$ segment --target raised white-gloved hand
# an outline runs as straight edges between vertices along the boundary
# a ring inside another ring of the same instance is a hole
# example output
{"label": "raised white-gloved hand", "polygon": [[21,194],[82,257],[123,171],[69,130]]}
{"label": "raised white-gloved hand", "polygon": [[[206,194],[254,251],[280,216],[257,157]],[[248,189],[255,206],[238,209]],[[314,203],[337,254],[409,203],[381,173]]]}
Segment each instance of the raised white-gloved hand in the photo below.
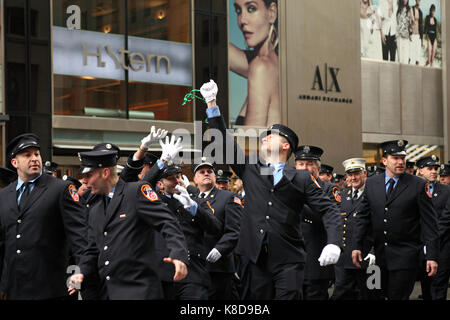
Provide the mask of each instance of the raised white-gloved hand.
{"label": "raised white-gloved hand", "polygon": [[162,139],[167,136],[168,131],[163,129],[158,129],[156,132],[155,126],[152,126],[149,134],[141,140],[141,146],[147,149],[154,143]]}
{"label": "raised white-gloved hand", "polygon": [[206,102],[207,103],[208,103],[213,100],[215,100],[218,92],[218,88],[216,83],[212,80],[210,80],[211,81],[204,84],[203,84],[200,90],[201,93]]}
{"label": "raised white-gloved hand", "polygon": [[368,260],[369,260],[368,266],[370,266],[375,265],[376,259],[375,255],[369,253],[364,259],[365,261]]}
{"label": "raised white-gloved hand", "polygon": [[206,258],[206,262],[207,261],[211,263],[214,263],[218,261],[222,256],[220,252],[215,248],[213,248],[209,253]]}
{"label": "raised white-gloved hand", "polygon": [[190,182],[186,175],[182,175],[182,180],[185,187],[186,189],[189,185],[190,187]]}
{"label": "raised white-gloved hand", "polygon": [[329,244],[324,247],[318,260],[320,262],[320,266],[326,266],[331,264],[335,264],[338,262],[341,251],[341,249],[337,246],[333,244]]}
{"label": "raised white-gloved hand", "polygon": [[175,188],[181,193],[179,194],[173,194],[173,197],[179,201],[184,207],[185,209],[189,209],[197,205],[195,201],[190,198],[189,194],[185,188],[179,185],[178,184]]}
{"label": "raised white-gloved hand", "polygon": [[160,160],[166,162],[173,161],[180,151],[183,149],[181,143],[181,138],[180,136],[176,142],[175,141],[175,137],[173,134],[169,142],[169,136],[166,137],[166,141],[164,144],[163,140],[159,140],[162,150],[162,154]]}

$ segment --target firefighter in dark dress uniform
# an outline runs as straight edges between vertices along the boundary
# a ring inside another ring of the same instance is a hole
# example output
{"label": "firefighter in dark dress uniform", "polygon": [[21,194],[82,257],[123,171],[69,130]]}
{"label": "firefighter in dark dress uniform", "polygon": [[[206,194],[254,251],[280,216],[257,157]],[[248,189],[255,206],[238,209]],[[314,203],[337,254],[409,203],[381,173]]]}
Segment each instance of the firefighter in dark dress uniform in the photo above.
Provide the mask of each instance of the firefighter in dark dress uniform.
{"label": "firefighter in dark dress uniform", "polygon": [[376,175],[368,179],[365,188],[365,196],[362,201],[361,210],[356,216],[356,249],[352,253],[353,262],[359,269],[362,258],[362,251],[363,243],[368,233],[371,233],[374,239],[375,254],[377,262],[381,269],[381,288],[383,297],[392,300],[407,300],[412,292],[422,256],[421,252],[425,250],[426,270],[430,277],[436,274],[439,251],[439,240],[436,213],[430,196],[427,190],[429,184],[421,178],[405,173],[406,162],[405,158],[407,141],[402,140],[382,142],[381,147],[383,156],[382,160],[386,170],[385,174]]}
{"label": "firefighter in dark dress uniform", "polygon": [[204,157],[199,161],[195,161],[192,167],[192,171],[194,174],[194,181],[197,185],[198,189],[191,186],[187,189],[192,192],[191,197],[199,203],[206,202],[207,205],[211,207],[214,214],[222,223],[223,227],[221,231],[216,233],[206,232],[206,245],[208,253],[206,258],[207,262],[207,268],[209,272],[211,280],[211,284],[208,297],[212,300],[234,300],[238,299],[235,275],[236,269],[234,255],[233,253],[238,241],[240,228],[240,220],[242,215],[243,207],[241,199],[235,194],[229,191],[219,189],[216,184],[216,178],[228,181],[231,176],[231,171],[227,175],[223,172],[221,176],[215,176],[213,161]]}
{"label": "firefighter in dark dress uniform", "polygon": [[[304,205],[301,214],[301,227],[305,243],[306,253],[306,258],[303,296],[305,300],[325,300],[329,299],[328,290],[330,282],[334,280],[334,266],[331,265],[322,267],[319,263],[319,259],[322,249],[327,243],[327,233],[319,213],[317,213],[307,205]],[[300,146],[295,153],[296,167],[297,170],[308,170],[317,181],[325,194],[338,206],[341,200],[340,195],[340,187],[327,182],[322,181],[319,177],[319,170],[321,170],[320,160],[323,153],[321,148],[314,146]]]}
{"label": "firefighter in dark dress uniform", "polygon": [[[440,226],[440,222],[445,218],[447,201],[450,197],[450,187],[446,185],[443,185],[438,182],[438,175],[440,167],[439,158],[434,155],[422,158],[417,161],[418,172],[419,176],[425,179],[428,183],[427,193],[432,197],[432,201],[437,214],[438,226]],[[438,261],[439,266],[437,274],[431,278],[427,276],[423,269],[420,273],[420,279],[422,287],[422,298],[425,300],[439,300],[446,299],[446,294],[448,286],[448,281],[449,267],[445,260],[446,252],[449,248],[443,240],[442,234],[446,232],[440,228],[440,257]]]}
{"label": "firefighter in dark dress uniform", "polygon": [[7,155],[18,174],[18,179],[0,191],[0,295],[8,299],[63,299],[68,297],[66,283],[68,275],[67,270],[69,264],[69,247],[76,264],[78,263],[86,247],[87,230],[85,212],[81,205],[74,184],[43,174],[42,159],[40,153],[39,138],[33,134],[23,134],[13,139],[7,146]]}
{"label": "firefighter in dark dress uniform", "polygon": [[97,200],[90,206],[89,221],[89,245],[80,265],[81,273],[71,277],[72,288],[71,293],[75,291],[76,286],[83,282],[84,276],[96,271],[102,281],[101,299],[129,299],[134,300],[159,299],[163,297],[158,270],[156,265],[155,234],[158,230],[164,237],[169,251],[164,258],[164,263],[173,264],[175,268],[173,279],[179,281],[185,278],[187,274],[188,253],[184,236],[177,221],[149,184],[144,182],[126,183],[118,177],[116,170],[117,160],[117,151],[92,151],[80,153],[81,165],[81,171],[83,179],[92,193],[98,196]]}
{"label": "firefighter in dark dress uniform", "polygon": [[366,272],[367,267],[375,264],[375,257],[372,250],[372,242],[369,236],[365,239],[362,252],[364,257],[361,270],[352,263],[352,254],[355,223],[355,218],[358,213],[360,203],[365,196],[364,189],[367,177],[366,166],[366,161],[361,158],[352,158],[342,162],[351,187],[344,189],[341,193],[342,201],[340,205],[341,211],[343,218],[342,252],[339,260],[335,267],[335,286],[331,300],[368,300],[370,295],[366,284],[368,274]]}
{"label": "firefighter in dark dress uniform", "polygon": [[272,125],[261,137],[261,145],[259,157],[255,155],[245,156],[235,141],[227,132],[224,120],[216,103],[217,86],[212,80],[208,83],[204,84],[200,90],[208,106],[207,113],[209,125],[222,133],[223,139],[222,150],[226,153],[228,144],[232,144],[233,148],[233,164],[228,163],[236,174],[243,180],[246,194],[239,239],[236,253],[250,258],[250,299],[302,299],[303,275],[305,256],[304,247],[300,225],[300,211],[304,204],[308,204],[321,215],[328,232],[328,244],[324,247],[321,257],[321,266],[337,263],[340,252],[340,215],[338,207],[325,195],[314,177],[307,171],[298,171],[286,164],[292,153],[297,149],[298,137],[292,130],[281,124]]}
{"label": "firefighter in dark dress uniform", "polygon": [[[438,222],[445,208],[447,200],[450,196],[450,187],[442,185],[438,182],[438,176],[440,165],[438,156],[433,155],[431,156],[423,157],[417,161],[418,175],[427,181],[428,183],[427,193],[432,197],[432,201],[437,215]],[[436,279],[437,275],[431,278],[429,278],[425,269],[426,261],[424,256],[422,262],[423,266],[419,272],[418,277],[421,283],[422,295],[423,300],[432,300],[431,287],[432,279]],[[439,265],[438,274],[440,269],[444,269],[446,268],[438,262]]]}
{"label": "firefighter in dark dress uniform", "polygon": [[[210,279],[206,264],[206,260],[208,253],[207,242],[207,233],[218,234],[222,231],[223,226],[222,222],[214,213],[211,206],[205,201],[199,202],[195,202],[184,187],[181,168],[172,164],[176,159],[178,152],[182,150],[180,138],[176,141],[173,135],[171,141],[167,136],[165,144],[161,142],[163,152],[161,157],[144,178],[144,181],[148,181],[151,185],[161,190],[160,195],[161,200],[166,203],[171,212],[177,219],[185,236],[190,256],[189,269],[189,274],[184,280],[178,283],[168,283],[166,275],[168,267],[164,265],[162,271],[166,297],[168,299],[191,300],[207,300],[209,295]],[[161,242],[160,239],[156,241]]]}

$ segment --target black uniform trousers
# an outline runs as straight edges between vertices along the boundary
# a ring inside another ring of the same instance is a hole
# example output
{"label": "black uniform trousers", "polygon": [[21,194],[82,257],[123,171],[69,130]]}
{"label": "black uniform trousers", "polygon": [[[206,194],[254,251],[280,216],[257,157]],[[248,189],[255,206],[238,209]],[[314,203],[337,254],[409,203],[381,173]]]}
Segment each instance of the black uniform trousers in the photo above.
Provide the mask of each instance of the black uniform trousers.
{"label": "black uniform trousers", "polygon": [[380,289],[369,289],[367,285],[368,274],[366,269],[347,269],[340,267],[335,266],[335,285],[331,300],[380,300]]}
{"label": "black uniform trousers", "polygon": [[329,298],[328,289],[330,284],[330,280],[328,279],[305,279],[303,286],[303,295],[305,300],[328,300]]}
{"label": "black uniform trousers", "polygon": [[237,259],[236,268],[236,272],[239,278],[238,284],[237,285],[237,289],[240,300],[250,300],[250,285],[251,281],[250,266],[250,259],[244,256],[236,255],[236,261]]}
{"label": "black uniform trousers", "polygon": [[[208,300],[208,285],[206,285],[207,281],[203,283],[194,279],[186,278],[179,282],[168,281],[175,272],[173,266],[164,264],[163,266],[164,270],[161,270],[163,274],[161,283],[165,300]],[[191,256],[189,261],[188,270],[188,276],[191,270],[191,275],[194,273],[198,274],[203,273],[208,278],[208,274],[206,270],[204,261],[194,256]],[[170,273],[170,277],[166,275]]]}
{"label": "black uniform trousers", "polygon": [[211,285],[209,289],[209,300],[238,300],[239,296],[236,287],[235,277],[233,273],[217,272],[211,272],[209,273],[211,280]]}
{"label": "black uniform trousers", "polygon": [[432,277],[431,290],[432,299],[435,300],[446,300],[447,298],[447,294],[449,282],[450,274],[450,268],[441,268],[441,264],[438,267],[437,273],[436,275]]}
{"label": "black uniform trousers", "polygon": [[432,277],[429,277],[427,272],[426,271],[426,260],[423,260],[421,269],[418,272],[418,278],[420,282],[421,286],[422,298],[424,300],[431,300],[432,298],[431,289]]}
{"label": "black uniform trousers", "polygon": [[268,257],[266,245],[263,245],[262,251],[258,259],[256,264],[249,262],[249,269],[252,279],[250,286],[249,294],[251,300],[302,300],[303,296],[302,291],[304,276],[304,263],[277,264],[277,263],[268,259]]}
{"label": "black uniform trousers", "polygon": [[381,270],[381,292],[382,298],[390,300],[408,300],[413,290],[417,275],[418,268],[411,269],[395,270],[390,271],[382,267]]}

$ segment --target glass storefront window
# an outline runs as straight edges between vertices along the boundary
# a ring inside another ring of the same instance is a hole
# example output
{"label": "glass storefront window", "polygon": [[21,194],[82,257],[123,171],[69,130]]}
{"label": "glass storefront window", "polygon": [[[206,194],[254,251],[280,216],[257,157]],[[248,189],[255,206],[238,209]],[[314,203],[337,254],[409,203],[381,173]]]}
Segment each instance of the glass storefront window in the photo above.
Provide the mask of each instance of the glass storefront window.
{"label": "glass storefront window", "polygon": [[[192,88],[192,63],[190,1],[177,0],[53,0],[53,33],[54,99],[54,115],[63,115],[120,118],[144,119],[193,122],[192,106],[182,107],[183,98]],[[74,4],[80,8],[81,30],[68,30],[67,20],[71,16],[65,11]]]}

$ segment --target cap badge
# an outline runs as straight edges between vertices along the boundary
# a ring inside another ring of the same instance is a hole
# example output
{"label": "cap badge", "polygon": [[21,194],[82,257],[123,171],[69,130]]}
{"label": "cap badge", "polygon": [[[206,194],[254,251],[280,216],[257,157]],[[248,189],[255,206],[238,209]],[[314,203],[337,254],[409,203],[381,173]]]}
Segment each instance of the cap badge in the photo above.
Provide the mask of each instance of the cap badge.
{"label": "cap badge", "polygon": [[398,146],[401,147],[405,146],[404,145],[404,141],[403,140],[399,140],[398,142]]}
{"label": "cap badge", "polygon": [[45,164],[46,167],[50,167],[51,166],[51,162],[50,161],[46,161]]}
{"label": "cap badge", "polygon": [[202,157],[201,159],[203,163],[204,162],[206,161],[206,157]]}
{"label": "cap badge", "polygon": [[310,147],[308,146],[304,146],[303,151],[305,153],[309,153],[310,151]]}
{"label": "cap badge", "polygon": [[435,160],[437,159],[435,155],[431,155],[433,156],[431,157],[433,161],[437,161]]}
{"label": "cap badge", "polygon": [[445,169],[445,165],[443,163],[441,166],[442,171],[443,170]]}
{"label": "cap badge", "polygon": [[218,170],[218,175],[221,176],[223,175],[223,171],[222,170]]}
{"label": "cap badge", "polygon": [[112,145],[110,144],[106,144],[106,148],[109,149],[113,148],[112,147]]}

